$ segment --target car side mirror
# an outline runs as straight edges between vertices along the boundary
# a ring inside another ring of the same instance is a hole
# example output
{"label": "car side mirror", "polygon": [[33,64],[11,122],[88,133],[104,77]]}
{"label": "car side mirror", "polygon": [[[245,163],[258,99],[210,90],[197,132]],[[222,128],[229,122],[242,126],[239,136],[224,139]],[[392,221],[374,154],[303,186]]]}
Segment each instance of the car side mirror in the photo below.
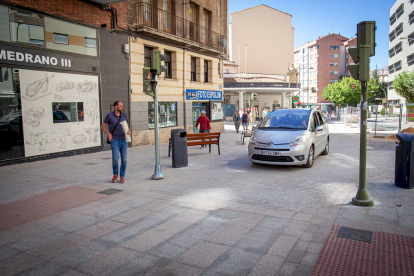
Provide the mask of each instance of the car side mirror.
{"label": "car side mirror", "polygon": [[321,131],[323,130],[323,126],[317,126],[316,128],[316,132]]}

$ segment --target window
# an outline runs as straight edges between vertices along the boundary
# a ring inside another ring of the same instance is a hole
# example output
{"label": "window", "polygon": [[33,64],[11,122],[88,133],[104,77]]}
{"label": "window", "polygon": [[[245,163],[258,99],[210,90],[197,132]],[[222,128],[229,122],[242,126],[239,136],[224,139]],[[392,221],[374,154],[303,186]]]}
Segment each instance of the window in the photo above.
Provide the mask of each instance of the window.
{"label": "window", "polygon": [[96,39],[92,38],[89,38],[85,37],[84,39],[85,45],[85,47],[91,48],[95,48],[97,47],[97,43]]}
{"label": "window", "polygon": [[145,20],[148,25],[151,21],[151,0],[145,0]]}
{"label": "window", "polygon": [[[172,127],[177,126],[177,102],[159,102],[158,104],[159,122],[159,127]],[[148,119],[149,129],[153,129],[154,127],[154,103],[152,102],[148,102]]]}
{"label": "window", "polygon": [[310,80],[310,84],[313,84],[313,80]]}
{"label": "window", "polygon": [[396,27],[395,31],[397,37],[398,36],[403,32],[403,23],[401,23]]}
{"label": "window", "polygon": [[319,75],[319,71],[316,71],[316,75]]}
{"label": "window", "polygon": [[389,74],[390,74],[394,73],[394,64],[393,64],[389,66],[388,67]]}
{"label": "window", "polygon": [[331,78],[330,83],[334,83],[338,81],[339,80],[333,79],[332,80]]}
{"label": "window", "polygon": [[395,54],[397,54],[401,52],[402,50],[402,42],[400,42],[394,47],[395,51]]}
{"label": "window", "polygon": [[315,56],[316,58],[319,57],[319,54],[316,54]]}
{"label": "window", "polygon": [[62,34],[53,33],[53,42],[59,44],[64,44],[68,45],[69,43],[68,35]]}
{"label": "window", "polygon": [[395,13],[391,15],[390,20],[390,25],[392,26],[396,21],[396,17]]}
{"label": "window", "polygon": [[170,29],[170,23],[169,25],[170,20],[170,16],[171,10],[170,0],[163,0],[164,4],[164,28]]}
{"label": "window", "polygon": [[393,46],[389,51],[389,57],[391,57],[395,55],[395,49]]}
{"label": "window", "polygon": [[336,50],[340,47],[338,46],[330,46],[330,49],[332,50]]}
{"label": "window", "polygon": [[338,75],[338,71],[330,71],[330,75]]}
{"label": "window", "polygon": [[196,59],[195,57],[191,57],[191,81],[196,81]]}
{"label": "window", "polygon": [[52,102],[53,118],[53,123],[61,123],[76,122],[80,122],[84,121],[84,113],[83,102]]}
{"label": "window", "polygon": [[315,66],[318,67],[319,65],[318,61],[317,63],[316,61]]}
{"label": "window", "polygon": [[394,67],[395,71],[397,71],[401,70],[401,66],[402,62],[401,61],[397,61],[399,62],[394,63]]}
{"label": "window", "polygon": [[310,72],[310,76],[314,75],[313,74],[313,72]]}
{"label": "window", "polygon": [[414,22],[414,11],[410,13],[409,16],[409,22],[411,26]]}
{"label": "window", "polygon": [[316,78],[315,83],[319,83],[319,80],[317,79]]}
{"label": "window", "polygon": [[151,67],[151,53],[153,50],[154,49],[150,47],[144,46],[144,67]]}
{"label": "window", "polygon": [[165,78],[172,78],[172,73],[171,56],[171,52],[168,51],[164,51],[165,57],[166,55],[165,65],[167,68],[167,69],[165,73]]}
{"label": "window", "polygon": [[396,12],[395,12],[397,19],[404,13],[404,4],[402,4],[398,7],[400,8],[397,8]]}
{"label": "window", "polygon": [[319,49],[319,45],[315,45],[315,49]]}
{"label": "window", "polygon": [[16,42],[20,42],[45,45],[45,39],[44,28],[43,26],[39,26],[19,23],[14,22],[10,22],[11,30],[11,41]]}
{"label": "window", "polygon": [[210,12],[206,10],[203,10],[203,15],[202,22],[203,26],[202,31],[203,39],[204,43],[208,42],[208,33],[209,21],[209,17]]}
{"label": "window", "polygon": [[413,43],[414,45],[414,32],[413,32],[408,36],[408,41],[410,47]]}
{"label": "window", "polygon": [[338,58],[338,54],[330,54],[330,58]]}
{"label": "window", "polygon": [[313,59],[313,55],[312,56],[311,54],[310,59]]}
{"label": "window", "polygon": [[333,67],[338,67],[338,63],[330,63],[330,66]]}
{"label": "window", "polygon": [[407,60],[408,66],[410,66],[414,64],[414,54],[410,54],[412,55],[407,56]]}
{"label": "window", "polygon": [[396,36],[395,35],[395,30],[391,31],[391,33],[389,35],[389,40],[390,42],[394,40]]}
{"label": "window", "polygon": [[204,82],[207,83],[209,82],[209,62],[208,60],[204,60]]}
{"label": "window", "polygon": [[223,120],[224,119],[224,115],[223,104],[222,102],[211,102],[211,121]]}

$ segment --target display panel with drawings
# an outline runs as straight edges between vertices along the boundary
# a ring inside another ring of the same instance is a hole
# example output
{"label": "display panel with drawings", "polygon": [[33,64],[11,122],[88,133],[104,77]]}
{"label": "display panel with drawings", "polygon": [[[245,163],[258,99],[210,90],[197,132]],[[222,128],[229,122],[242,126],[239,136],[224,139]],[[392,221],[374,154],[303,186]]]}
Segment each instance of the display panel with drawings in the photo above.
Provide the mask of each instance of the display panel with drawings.
{"label": "display panel with drawings", "polygon": [[[97,76],[38,71],[26,70],[19,70],[20,80],[23,121],[23,127],[25,150],[26,157],[92,147],[101,145],[101,135],[99,127],[99,88]],[[33,116],[39,113],[43,116]],[[42,111],[36,113],[35,110]]]}

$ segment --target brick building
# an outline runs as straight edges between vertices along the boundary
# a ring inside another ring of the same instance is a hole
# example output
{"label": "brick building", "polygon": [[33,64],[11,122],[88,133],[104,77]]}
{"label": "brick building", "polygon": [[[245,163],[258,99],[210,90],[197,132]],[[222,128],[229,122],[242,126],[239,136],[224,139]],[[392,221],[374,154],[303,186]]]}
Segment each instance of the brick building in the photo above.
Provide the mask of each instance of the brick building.
{"label": "brick building", "polygon": [[129,113],[129,56],[123,52],[123,46],[128,44],[127,20],[128,12],[127,2],[113,1],[118,3],[111,5],[98,4],[101,1],[73,0],[36,1],[32,0],[9,0],[0,2],[0,125],[1,131],[0,140],[0,164],[5,164],[51,157],[99,151],[107,148],[100,130],[100,125],[105,115],[111,110],[111,106],[116,99],[125,102],[125,112]]}
{"label": "brick building", "polygon": [[307,106],[319,106],[323,111],[332,108],[333,104],[328,100],[324,100],[322,96],[324,88],[331,83],[338,81],[339,77],[343,75],[349,75],[347,68],[348,64],[354,63],[347,52],[347,48],[356,46],[356,38],[349,39],[339,34],[328,34],[295,49],[294,57],[295,61],[295,66],[299,71],[299,80],[301,87],[300,97]]}

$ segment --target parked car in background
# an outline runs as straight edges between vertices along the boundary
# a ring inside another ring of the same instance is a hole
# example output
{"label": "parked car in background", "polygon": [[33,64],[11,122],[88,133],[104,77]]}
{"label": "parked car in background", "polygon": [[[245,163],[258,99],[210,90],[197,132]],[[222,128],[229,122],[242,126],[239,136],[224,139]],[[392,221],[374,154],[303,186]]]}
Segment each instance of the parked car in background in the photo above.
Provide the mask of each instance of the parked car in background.
{"label": "parked car in background", "polygon": [[279,109],[269,114],[258,126],[249,142],[248,151],[249,160],[253,163],[279,165],[302,165],[308,168],[313,166],[315,157],[321,154],[326,156],[329,152],[329,130],[328,125],[321,111],[312,109]]}

